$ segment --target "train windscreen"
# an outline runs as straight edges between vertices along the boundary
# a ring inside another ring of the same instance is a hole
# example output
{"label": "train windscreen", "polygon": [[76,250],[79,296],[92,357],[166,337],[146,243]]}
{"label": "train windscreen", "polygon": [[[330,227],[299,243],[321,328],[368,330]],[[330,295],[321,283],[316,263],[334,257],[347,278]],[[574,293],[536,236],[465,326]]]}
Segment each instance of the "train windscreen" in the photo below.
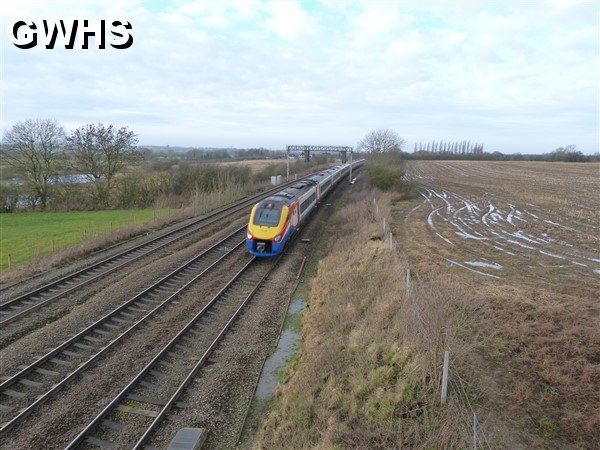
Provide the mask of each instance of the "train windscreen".
{"label": "train windscreen", "polygon": [[270,207],[265,207],[261,206],[255,211],[254,218],[254,225],[265,226],[271,226],[269,227],[278,226],[281,212],[281,209]]}

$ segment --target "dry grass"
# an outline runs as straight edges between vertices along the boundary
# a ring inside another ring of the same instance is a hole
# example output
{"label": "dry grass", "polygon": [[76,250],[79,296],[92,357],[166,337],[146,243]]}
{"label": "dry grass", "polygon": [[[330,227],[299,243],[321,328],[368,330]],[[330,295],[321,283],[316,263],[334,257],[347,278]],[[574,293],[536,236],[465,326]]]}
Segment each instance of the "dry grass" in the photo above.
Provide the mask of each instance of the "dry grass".
{"label": "dry grass", "polygon": [[[276,163],[280,162],[282,160],[267,159],[262,160],[251,160],[241,161],[219,162],[214,164],[225,166],[235,166],[248,167],[253,175]],[[281,174],[285,176],[285,173]]]}
{"label": "dry grass", "polygon": [[[441,197],[431,196],[431,205],[422,199],[408,204],[399,204],[394,211],[395,230],[412,267],[426,277],[445,272],[453,275],[467,297],[477,308],[464,329],[465,338],[474,342],[475,349],[454,362],[459,373],[470,377],[477,395],[479,407],[491,413],[494,427],[500,430],[498,446],[508,448],[594,448],[600,440],[600,336],[598,300],[598,274],[600,215],[598,164],[463,162],[444,162],[422,161],[408,164],[408,173],[419,185],[422,191],[435,190]],[[480,271],[499,278],[491,278],[448,263],[448,259],[459,262],[482,261],[500,265],[501,269],[476,267]],[[482,219],[491,202],[501,217],[494,221],[487,217],[487,226]],[[467,239],[457,234],[456,224],[478,238]],[[523,220],[506,221],[512,205]],[[466,214],[464,199],[480,209]],[[435,229],[428,224],[429,217]]]}
{"label": "dry grass", "polygon": [[465,309],[460,292],[449,279],[443,284],[426,279],[413,281],[410,294],[406,292],[405,279],[406,263],[402,256],[402,248],[390,249],[382,228],[383,217],[390,219],[390,196],[368,191],[362,179],[344,206],[334,217],[331,228],[335,238],[327,256],[320,262],[316,276],[311,282],[309,309],[302,320],[302,344],[297,358],[289,368],[276,409],[268,416],[254,444],[258,448],[336,448],[340,447],[381,448],[427,447],[432,448],[462,447],[467,445],[465,428],[459,422],[452,405],[443,408],[439,404],[439,382],[442,353],[446,348],[457,354],[464,348],[457,336]]}

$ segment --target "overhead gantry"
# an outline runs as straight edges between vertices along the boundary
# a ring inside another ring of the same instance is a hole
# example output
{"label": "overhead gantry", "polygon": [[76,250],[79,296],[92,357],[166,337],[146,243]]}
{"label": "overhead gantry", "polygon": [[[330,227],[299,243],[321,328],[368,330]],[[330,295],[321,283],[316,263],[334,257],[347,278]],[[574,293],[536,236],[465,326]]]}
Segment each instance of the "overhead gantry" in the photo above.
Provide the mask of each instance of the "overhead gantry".
{"label": "overhead gantry", "polygon": [[[345,146],[308,145],[286,145],[286,154],[287,170],[286,179],[289,180],[289,161],[291,152],[297,152],[304,153],[306,163],[310,160],[310,153],[340,153],[342,159],[342,163],[347,163],[348,152],[350,155],[350,164],[352,163],[353,147]],[[349,174],[350,182],[352,179],[352,166],[351,164]]]}

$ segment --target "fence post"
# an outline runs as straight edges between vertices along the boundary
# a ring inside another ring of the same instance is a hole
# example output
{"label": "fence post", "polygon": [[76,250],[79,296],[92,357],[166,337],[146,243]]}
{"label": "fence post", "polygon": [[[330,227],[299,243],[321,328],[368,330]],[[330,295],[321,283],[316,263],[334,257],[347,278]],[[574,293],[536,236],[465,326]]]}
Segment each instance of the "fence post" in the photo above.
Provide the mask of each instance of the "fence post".
{"label": "fence post", "polygon": [[443,372],[442,376],[441,397],[441,403],[442,405],[446,403],[447,397],[448,374],[449,356],[449,351],[445,350],[444,353]]}
{"label": "fence post", "polygon": [[8,260],[8,269],[10,270],[12,266],[12,256],[9,252],[7,256]]}
{"label": "fence post", "polygon": [[477,422],[476,413],[477,412],[473,411],[473,446],[474,450],[477,450]]}
{"label": "fence post", "polygon": [[55,252],[55,241],[56,240],[52,239],[52,252]]}
{"label": "fence post", "polygon": [[392,233],[390,228],[389,238],[390,250],[394,249],[393,248],[393,238]]}

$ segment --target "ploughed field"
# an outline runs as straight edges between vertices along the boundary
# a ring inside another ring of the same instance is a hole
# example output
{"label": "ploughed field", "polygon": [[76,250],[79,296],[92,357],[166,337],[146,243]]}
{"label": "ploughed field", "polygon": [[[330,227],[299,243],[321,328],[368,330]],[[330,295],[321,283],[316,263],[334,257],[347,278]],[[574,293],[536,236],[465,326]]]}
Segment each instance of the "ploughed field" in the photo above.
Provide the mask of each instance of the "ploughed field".
{"label": "ploughed field", "polygon": [[427,226],[441,245],[449,248],[447,263],[489,277],[500,278],[518,275],[543,279],[548,276],[599,280],[600,272],[600,257],[598,253],[600,241],[600,189],[598,165],[593,164],[464,162],[431,162],[409,164],[408,177],[423,187],[419,190],[424,202],[416,208],[427,214]]}
{"label": "ploughed field", "polygon": [[513,427],[527,431],[518,439],[524,447],[544,442],[571,442],[585,447],[597,440],[599,426],[600,340],[598,323],[600,280],[600,165],[572,163],[449,161],[408,161],[405,178],[415,182],[419,197],[413,204],[399,206],[397,220],[411,264],[418,272],[444,271],[464,282],[475,301],[481,302],[480,316],[469,318],[472,331],[476,336],[479,368],[470,370],[477,379],[482,401],[494,416],[507,425],[506,435],[515,435]]}

